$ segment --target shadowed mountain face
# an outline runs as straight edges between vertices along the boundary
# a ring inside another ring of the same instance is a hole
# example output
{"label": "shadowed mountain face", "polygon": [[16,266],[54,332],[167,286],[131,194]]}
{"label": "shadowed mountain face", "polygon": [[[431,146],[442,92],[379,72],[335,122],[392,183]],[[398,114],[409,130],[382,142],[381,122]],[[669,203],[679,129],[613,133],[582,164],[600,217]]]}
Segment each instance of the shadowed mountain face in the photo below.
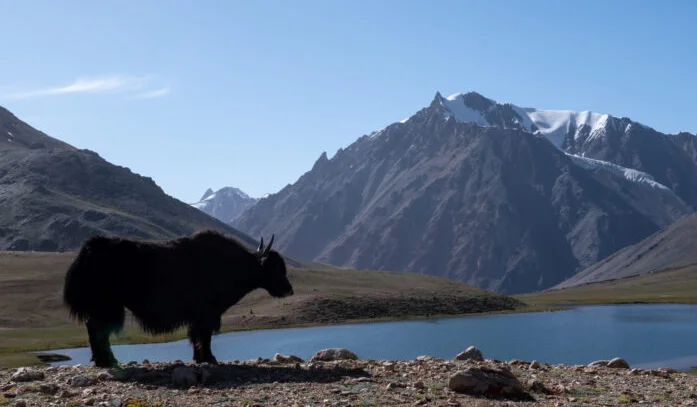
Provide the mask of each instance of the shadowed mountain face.
{"label": "shadowed mountain face", "polygon": [[251,246],[257,245],[255,240],[194,208],[167,195],[149,178],[132,173],[129,169],[111,164],[92,152],[78,149],[44,134],[22,122],[6,110],[0,108],[0,216],[0,250],[76,250],[87,237],[96,234],[113,234],[148,239],[167,239],[189,234],[201,229],[212,228],[239,238]]}
{"label": "shadowed mountain face", "polygon": [[[292,255],[346,267],[386,270],[405,270],[445,277],[508,294],[533,291],[553,286],[625,246],[629,246],[692,211],[684,199],[691,197],[688,187],[682,197],[647,173],[563,151],[563,145],[580,131],[571,122],[590,127],[598,137],[599,117],[580,114],[563,116],[496,103],[473,93],[446,99],[437,94],[431,105],[404,121],[362,137],[330,159],[323,153],[312,168],[293,184],[260,201],[231,224],[252,235],[275,233],[283,238],[278,247]],[[682,150],[673,142],[666,139],[676,155]]]}

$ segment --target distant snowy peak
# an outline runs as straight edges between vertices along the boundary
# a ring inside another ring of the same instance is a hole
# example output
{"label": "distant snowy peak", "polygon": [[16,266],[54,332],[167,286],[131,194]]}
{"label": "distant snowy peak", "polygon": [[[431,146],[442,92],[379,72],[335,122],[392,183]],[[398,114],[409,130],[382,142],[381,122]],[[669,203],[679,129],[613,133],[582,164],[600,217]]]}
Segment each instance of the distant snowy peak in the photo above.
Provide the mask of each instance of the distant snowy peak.
{"label": "distant snowy peak", "polygon": [[213,191],[210,187],[204,194],[201,200],[190,205],[226,223],[231,222],[239,216],[246,210],[258,202],[258,199],[250,197],[250,196],[237,188],[231,187],[224,187],[217,191]]}
{"label": "distant snowy peak", "polygon": [[562,148],[567,137],[571,134],[575,138],[586,133],[590,139],[602,135],[611,121],[611,115],[587,111],[553,110],[541,110],[516,106],[509,103],[501,104],[495,101],[484,97],[475,92],[457,93],[447,97],[437,94],[436,100],[442,109],[445,118],[453,117],[456,121],[464,123],[474,123],[480,126],[524,130],[534,134],[539,134],[544,136],[558,148]]}
{"label": "distant snowy peak", "polygon": [[205,200],[205,199],[214,194],[214,191],[210,188],[208,188],[200,200],[201,201]]}
{"label": "distant snowy peak", "polygon": [[[205,193],[209,196],[205,196],[204,200],[208,200],[215,199],[216,196],[221,196],[233,198],[238,198],[246,200],[253,199],[249,195],[237,188],[233,187],[224,187],[219,190],[214,192],[210,189]],[[208,191],[213,192],[209,194]]]}

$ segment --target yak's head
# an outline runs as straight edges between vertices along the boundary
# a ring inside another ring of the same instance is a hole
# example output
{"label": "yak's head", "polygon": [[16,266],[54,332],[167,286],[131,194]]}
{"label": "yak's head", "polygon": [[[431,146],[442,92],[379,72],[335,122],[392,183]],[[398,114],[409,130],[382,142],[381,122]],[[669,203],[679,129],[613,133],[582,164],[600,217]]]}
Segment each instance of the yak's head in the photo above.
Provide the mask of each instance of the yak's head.
{"label": "yak's head", "polygon": [[279,253],[271,250],[274,238],[273,234],[268,246],[264,247],[263,237],[261,238],[260,245],[256,254],[260,262],[262,275],[261,280],[261,287],[267,290],[270,295],[278,298],[293,295],[293,288],[287,277],[287,271],[285,262]]}

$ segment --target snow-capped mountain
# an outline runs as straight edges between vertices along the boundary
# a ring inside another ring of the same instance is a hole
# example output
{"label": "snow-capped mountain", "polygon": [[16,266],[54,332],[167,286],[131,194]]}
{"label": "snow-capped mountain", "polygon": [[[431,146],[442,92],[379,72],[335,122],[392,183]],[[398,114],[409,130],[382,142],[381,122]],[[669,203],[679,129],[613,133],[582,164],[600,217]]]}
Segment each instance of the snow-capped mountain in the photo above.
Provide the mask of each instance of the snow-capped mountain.
{"label": "snow-capped mountain", "polygon": [[258,199],[251,197],[237,188],[231,187],[225,187],[215,192],[210,188],[205,192],[200,201],[190,205],[215,218],[229,224],[246,210],[258,202]]}
{"label": "snow-capped mountain", "polygon": [[470,91],[445,98],[438,93],[430,104],[410,117],[362,137],[330,158],[323,153],[310,170],[293,184],[259,202],[231,224],[252,235],[283,234],[283,243],[279,248],[297,256],[331,264],[357,268],[412,271],[446,277],[504,293],[533,291],[550,287],[628,245],[633,244],[690,213],[697,204],[697,144],[694,135],[669,136],[627,119],[599,113],[543,110],[501,104]]}
{"label": "snow-capped mountain", "polygon": [[441,106],[444,117],[452,117],[460,123],[471,122],[481,126],[489,126],[510,129],[522,129],[532,133],[542,135],[548,139],[558,148],[563,148],[568,144],[567,139],[577,140],[585,134],[592,138],[601,136],[607,126],[616,124],[617,119],[609,115],[587,111],[580,112],[565,110],[540,110],[533,108],[523,108],[508,103],[501,104],[473,92],[455,94],[445,98],[438,94],[435,101]]}

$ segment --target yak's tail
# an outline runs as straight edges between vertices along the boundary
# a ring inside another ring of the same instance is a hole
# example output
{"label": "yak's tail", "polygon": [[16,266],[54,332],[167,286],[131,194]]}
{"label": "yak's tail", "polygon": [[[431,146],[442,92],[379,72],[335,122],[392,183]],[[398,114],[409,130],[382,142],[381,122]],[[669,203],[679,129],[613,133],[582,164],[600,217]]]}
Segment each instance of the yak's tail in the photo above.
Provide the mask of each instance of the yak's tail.
{"label": "yak's tail", "polygon": [[109,256],[106,249],[109,244],[109,239],[102,237],[94,237],[87,240],[66,273],[64,286],[63,299],[72,317],[80,322],[94,321],[103,326],[109,326],[113,332],[118,331],[123,327],[125,316],[125,311],[122,300],[119,295],[118,271],[113,263],[114,256]]}

